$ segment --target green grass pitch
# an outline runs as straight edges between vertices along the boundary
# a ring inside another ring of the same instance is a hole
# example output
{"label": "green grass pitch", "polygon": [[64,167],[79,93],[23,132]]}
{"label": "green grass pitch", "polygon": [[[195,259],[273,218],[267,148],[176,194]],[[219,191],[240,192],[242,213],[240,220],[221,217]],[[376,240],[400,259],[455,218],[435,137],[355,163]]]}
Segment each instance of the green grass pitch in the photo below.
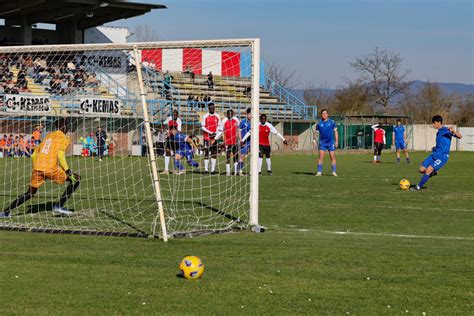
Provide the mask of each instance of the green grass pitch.
{"label": "green grass pitch", "polygon": [[[260,222],[269,229],[263,235],[247,232],[172,240],[168,243],[148,239],[57,235],[0,231],[0,314],[52,314],[91,315],[124,314],[345,314],[372,315],[390,314],[465,315],[473,313],[474,255],[474,153],[453,153],[446,167],[427,183],[427,189],[420,192],[406,192],[398,189],[398,180],[408,178],[413,184],[418,181],[417,165],[427,154],[415,152],[412,165],[394,163],[394,154],[386,153],[381,165],[372,165],[370,154],[338,156],[338,178],[324,176],[319,178],[312,176],[316,166],[314,155],[276,155],[273,159],[273,177],[261,176]],[[202,280],[188,281],[177,277],[179,260],[186,255],[198,255],[205,261],[206,269]],[[329,165],[327,161],[324,170],[329,175]],[[2,206],[7,203],[5,197],[1,197]]]}

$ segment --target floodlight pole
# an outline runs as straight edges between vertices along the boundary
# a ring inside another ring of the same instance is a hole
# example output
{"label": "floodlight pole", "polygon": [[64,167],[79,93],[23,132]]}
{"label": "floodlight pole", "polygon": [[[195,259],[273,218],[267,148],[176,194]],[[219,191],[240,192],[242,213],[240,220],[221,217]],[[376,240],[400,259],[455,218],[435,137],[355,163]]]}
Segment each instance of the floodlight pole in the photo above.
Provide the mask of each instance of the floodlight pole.
{"label": "floodlight pole", "polygon": [[259,223],[258,214],[259,216],[259,177],[258,164],[259,142],[259,116],[260,94],[260,39],[254,39],[252,45],[252,78],[251,101],[251,152],[250,175],[250,219],[249,224],[252,226],[258,227]]}
{"label": "floodlight pole", "polygon": [[[168,239],[162,199],[157,167],[156,166],[156,160],[153,143],[150,124],[149,118],[146,98],[146,94],[144,89],[141,65],[139,52],[137,46],[134,47],[135,63],[140,90],[141,102],[143,111],[144,125],[145,129],[146,139],[152,172],[152,179],[154,187],[154,191],[158,207],[163,241],[167,241]],[[156,229],[156,219],[153,225],[153,235],[155,235]]]}

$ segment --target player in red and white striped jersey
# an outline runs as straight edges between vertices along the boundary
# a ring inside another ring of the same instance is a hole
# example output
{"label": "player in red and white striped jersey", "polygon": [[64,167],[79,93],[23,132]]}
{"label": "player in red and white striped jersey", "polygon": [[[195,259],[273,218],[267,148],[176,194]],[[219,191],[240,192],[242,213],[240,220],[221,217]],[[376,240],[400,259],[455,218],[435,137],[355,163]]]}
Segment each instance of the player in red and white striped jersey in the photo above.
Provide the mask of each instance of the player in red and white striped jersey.
{"label": "player in red and white striped jersey", "polygon": [[168,135],[166,140],[165,151],[165,170],[161,173],[164,174],[169,174],[169,168],[170,158],[174,153],[175,149],[174,142],[170,138],[172,126],[176,128],[178,132],[181,132],[182,128],[182,121],[179,116],[179,112],[177,110],[173,110],[172,115],[168,116],[164,122],[165,123],[162,124],[167,125],[168,131]]}
{"label": "player in red and white striped jersey", "polygon": [[271,153],[270,134],[274,134],[282,140],[285,145],[287,145],[287,141],[276,129],[273,125],[267,122],[267,118],[266,114],[260,114],[259,133],[259,161],[258,159],[259,167],[259,174],[261,174],[262,165],[263,161],[263,156],[266,156],[266,160],[267,170],[268,175],[272,175],[271,164],[271,157],[270,159]]}
{"label": "player in red and white striped jersey", "polygon": [[216,164],[217,162],[218,146],[216,142],[210,142],[214,140],[220,124],[220,120],[219,116],[215,112],[215,105],[211,102],[208,106],[208,112],[203,116],[201,124],[201,129],[203,130],[204,160],[204,172],[209,172],[209,158],[211,158],[211,173],[215,174]]}
{"label": "player in red and white striped jersey", "polygon": [[229,176],[231,175],[231,169],[230,160],[233,156],[234,166],[234,174],[237,175],[238,168],[239,154],[238,145],[241,141],[241,137],[239,129],[240,122],[238,118],[234,116],[234,113],[232,109],[228,109],[226,113],[226,117],[221,123],[215,138],[212,142],[213,143],[219,139],[224,134],[224,141],[226,152],[226,175]]}
{"label": "player in red and white striped jersey", "polygon": [[382,123],[379,122],[379,123],[372,126],[372,128],[374,131],[374,159],[373,163],[380,163],[381,153],[386,143],[386,138],[385,131],[382,127]]}

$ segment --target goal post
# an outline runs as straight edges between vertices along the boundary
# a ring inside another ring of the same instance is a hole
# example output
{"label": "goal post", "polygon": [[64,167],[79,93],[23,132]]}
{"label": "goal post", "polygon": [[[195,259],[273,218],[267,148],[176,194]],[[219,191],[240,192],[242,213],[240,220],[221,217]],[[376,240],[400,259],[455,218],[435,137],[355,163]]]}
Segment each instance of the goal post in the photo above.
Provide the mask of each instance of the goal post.
{"label": "goal post", "polygon": [[[258,130],[260,99],[260,39],[230,39],[225,40],[183,41],[117,44],[48,45],[0,48],[0,180],[0,212],[5,209],[32,184],[38,187],[38,193],[25,203],[11,210],[9,217],[0,218],[0,229],[117,236],[160,237],[165,241],[170,237],[189,236],[245,229],[258,225]],[[79,187],[64,205],[74,213],[66,216],[52,212],[68,183],[45,174],[39,184],[32,181],[33,164],[29,157],[45,137],[55,130],[55,123],[61,118],[66,118],[70,143],[66,156],[70,169],[82,176]],[[240,123],[251,108],[251,136],[245,145],[239,140],[232,145],[232,132],[226,133],[222,124],[231,109]],[[213,104],[222,136],[214,141],[216,131],[209,132],[201,127]],[[171,137],[175,112],[179,117],[179,135]]]}

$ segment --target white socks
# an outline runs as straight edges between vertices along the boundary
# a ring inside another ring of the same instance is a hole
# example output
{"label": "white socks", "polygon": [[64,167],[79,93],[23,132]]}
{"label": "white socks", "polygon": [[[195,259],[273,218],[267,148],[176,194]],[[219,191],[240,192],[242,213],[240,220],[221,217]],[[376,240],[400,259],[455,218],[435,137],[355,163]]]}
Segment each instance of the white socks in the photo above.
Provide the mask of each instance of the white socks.
{"label": "white socks", "polygon": [[226,164],[226,174],[229,175],[230,175],[231,171],[231,169],[230,164]]}
{"label": "white socks", "polygon": [[238,162],[234,162],[234,173],[237,174],[238,170],[238,165],[239,163]]}
{"label": "white socks", "polygon": [[205,172],[207,172],[209,168],[209,161],[208,159],[204,159],[204,166]]}
{"label": "white socks", "polygon": [[267,170],[270,171],[271,171],[271,158],[266,158]]}
{"label": "white socks", "polygon": [[213,158],[211,158],[211,172],[215,172],[215,169],[217,160]]}
{"label": "white socks", "polygon": [[170,156],[169,158],[169,156],[165,156],[165,171],[169,171]]}
{"label": "white socks", "polygon": [[377,161],[377,157],[378,156],[374,155],[374,161]]}
{"label": "white socks", "polygon": [[258,161],[259,172],[261,172],[262,166],[263,158],[260,158],[259,156]]}

